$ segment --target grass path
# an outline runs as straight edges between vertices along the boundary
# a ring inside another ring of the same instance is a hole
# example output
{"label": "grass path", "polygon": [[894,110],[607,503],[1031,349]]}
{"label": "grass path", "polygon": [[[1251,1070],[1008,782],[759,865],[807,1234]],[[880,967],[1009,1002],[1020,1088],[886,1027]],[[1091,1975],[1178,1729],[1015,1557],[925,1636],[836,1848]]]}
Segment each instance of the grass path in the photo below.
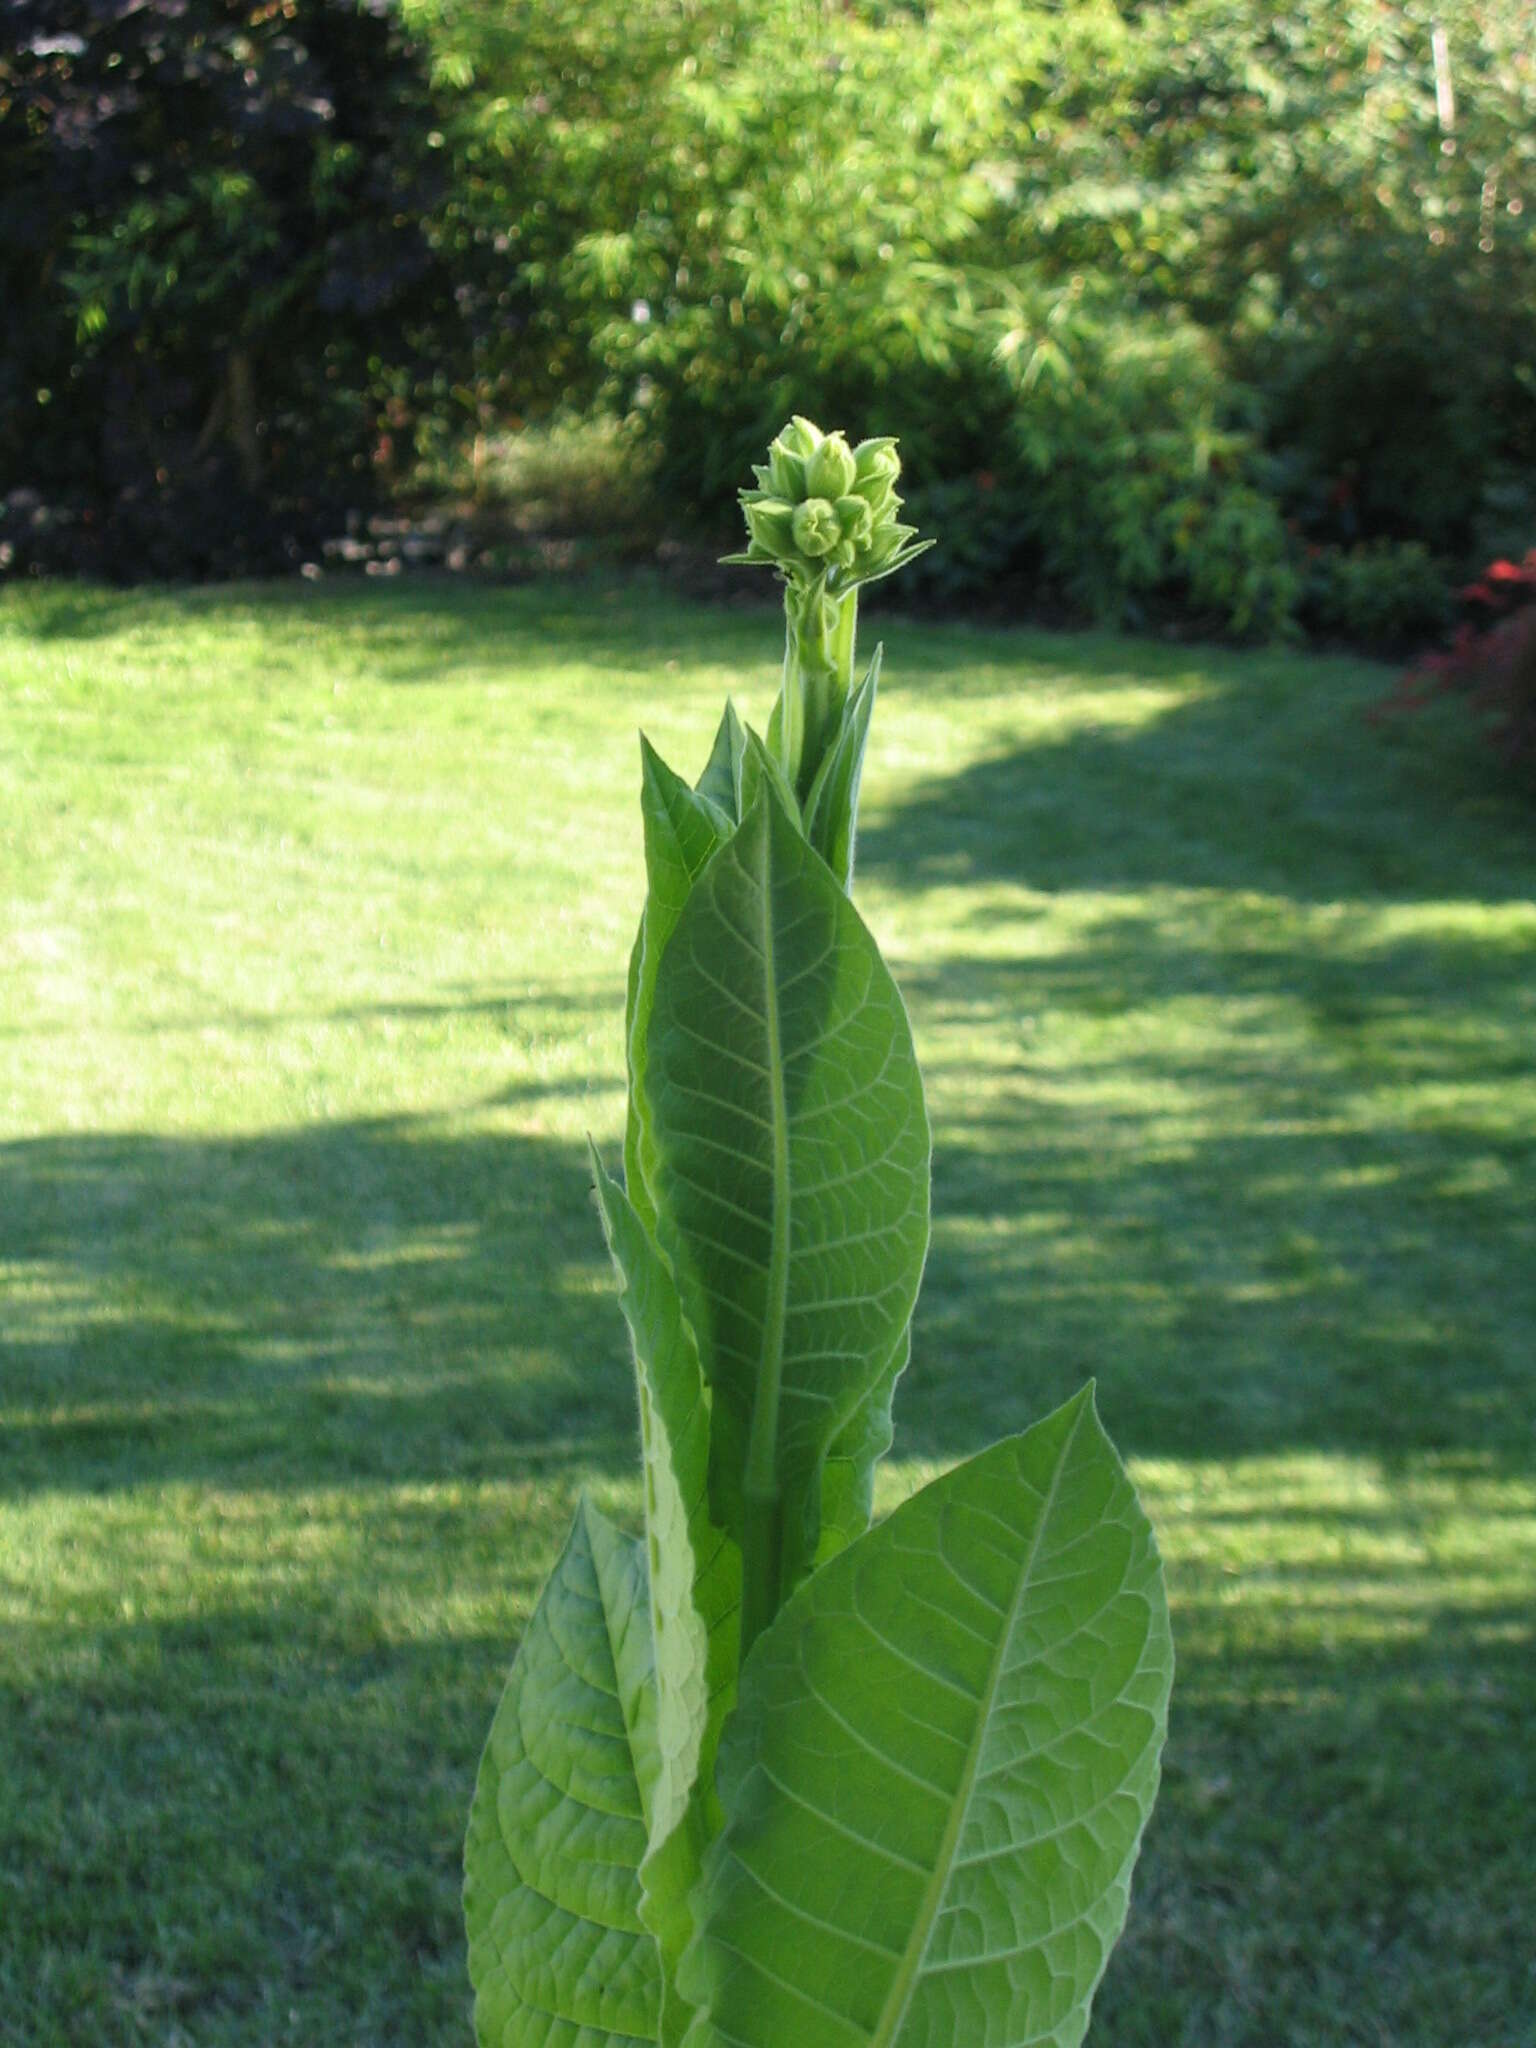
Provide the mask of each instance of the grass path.
{"label": "grass path", "polygon": [[[701,753],[726,690],[763,717],[777,668],[773,615],[687,610],[640,586],[496,591],[366,585],[169,596],[0,592],[0,2041],[7,2048],[464,2048],[468,2006],[457,1907],[459,1845],[475,1761],[511,1649],[582,1484],[632,1510],[631,1394],[584,1171],[584,1133],[617,1149],[622,973],[639,894],[635,725],[684,765]],[[1536,826],[1450,728],[1372,729],[1361,716],[1385,679],[1361,664],[896,623],[868,787],[858,894],[910,999],[936,1125],[935,1239],[886,1496],[1061,1399],[1090,1371],[1170,1559],[1180,1665],[1166,1787],[1096,2027],[1113,2048],[1536,2048]]]}

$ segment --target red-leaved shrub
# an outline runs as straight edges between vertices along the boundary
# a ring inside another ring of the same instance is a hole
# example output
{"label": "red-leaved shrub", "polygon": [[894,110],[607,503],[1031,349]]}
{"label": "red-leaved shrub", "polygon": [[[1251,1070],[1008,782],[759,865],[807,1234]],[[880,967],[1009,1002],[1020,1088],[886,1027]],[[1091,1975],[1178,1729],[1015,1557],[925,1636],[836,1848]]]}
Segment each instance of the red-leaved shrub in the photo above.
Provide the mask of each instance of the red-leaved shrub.
{"label": "red-leaved shrub", "polygon": [[1466,614],[1447,648],[1423,655],[1401,678],[1388,708],[1411,710],[1447,693],[1464,696],[1486,721],[1496,744],[1506,760],[1528,768],[1536,763],[1536,548],[1530,549],[1519,563],[1498,559],[1458,593]]}

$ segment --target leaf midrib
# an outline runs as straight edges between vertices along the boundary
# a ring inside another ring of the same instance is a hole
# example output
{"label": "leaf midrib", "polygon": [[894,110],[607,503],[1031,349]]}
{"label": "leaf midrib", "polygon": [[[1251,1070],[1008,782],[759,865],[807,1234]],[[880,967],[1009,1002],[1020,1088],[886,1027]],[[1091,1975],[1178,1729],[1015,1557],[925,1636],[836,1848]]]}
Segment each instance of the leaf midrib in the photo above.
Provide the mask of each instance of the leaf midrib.
{"label": "leaf midrib", "polygon": [[871,2040],[869,2048],[893,2048],[906,2018],[953,1868],[958,1841],[975,1783],[1007,1652],[1018,1626],[1022,1605],[1030,1586],[1045,1530],[1053,1512],[1062,1477],[1081,1424],[1086,1401],[1080,1400],[1069,1434],[1062,1445],[1008,1614],[1002,1627],[979,1702],[975,1727],[927,1890]]}
{"label": "leaf midrib", "polygon": [[771,1240],[759,1369],[749,1438],[745,1491],[752,1499],[770,1503],[779,1496],[778,1429],[790,1271],[791,1197],[787,1110],[777,985],[772,892],[772,818],[765,806],[761,830],[758,885],[760,903],[767,1075],[769,1083],[772,1203]]}

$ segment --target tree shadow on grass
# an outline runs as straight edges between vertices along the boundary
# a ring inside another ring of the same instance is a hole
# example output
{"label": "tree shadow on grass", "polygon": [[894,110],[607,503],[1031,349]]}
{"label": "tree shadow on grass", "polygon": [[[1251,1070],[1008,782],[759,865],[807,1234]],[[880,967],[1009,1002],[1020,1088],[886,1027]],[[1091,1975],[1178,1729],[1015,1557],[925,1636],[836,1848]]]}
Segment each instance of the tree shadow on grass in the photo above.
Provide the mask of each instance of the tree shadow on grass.
{"label": "tree shadow on grass", "polygon": [[1126,1938],[1114,1956],[1094,2016],[1101,2037],[1123,2048],[1270,2048],[1274,2042],[1436,2048],[1446,2040],[1521,2043],[1536,1918],[1522,1865],[1536,1751],[1536,1650],[1528,1601],[1476,1598],[1457,1582],[1402,1623],[1403,1602],[1423,1600],[1426,1576],[1412,1566],[1371,1575],[1355,1572],[1324,1609],[1293,1588],[1265,1632],[1253,1630],[1252,1594],[1238,1576],[1175,1570],[1179,1665],[1162,1796],[1137,1874]]}
{"label": "tree shadow on grass", "polygon": [[[1023,962],[958,956],[902,974],[921,1040],[938,1050],[929,1078],[935,1108],[934,1237],[915,1326],[914,1361],[898,1397],[898,1445],[907,1455],[948,1456],[1032,1420],[1091,1374],[1116,1440],[1136,1454],[1200,1458],[1310,1447],[1382,1456],[1463,1450],[1507,1468],[1536,1469],[1536,1136],[1499,1118],[1500,1092],[1528,1081],[1533,1050],[1526,965],[1514,956],[1479,960],[1471,991],[1441,955],[1439,983],[1413,949],[1362,964],[1273,950],[1245,959],[1190,961],[1145,921],[1071,959]],[[1115,1020],[1159,1005],[1193,1007],[1216,1025],[1184,1046],[1140,1040]],[[1083,1057],[1064,1069],[1059,1037],[1075,1029]],[[988,1054],[943,1061],[947,1037]]]}
{"label": "tree shadow on grass", "polygon": [[[478,1753],[507,1667],[513,1624],[441,1628],[443,1611],[491,1582],[523,1612],[555,1551],[571,1497],[529,1489],[509,1522],[504,1504],[459,1500],[448,1507],[370,1492],[318,1528],[318,1554],[262,1581],[261,1525],[246,1525],[239,1557],[254,1573],[183,1621],[98,1618],[49,1624],[34,1683],[25,1639],[0,1690],[8,1759],[0,1815],[11,1861],[30,1878],[8,1907],[9,2017],[30,2043],[100,2048],[149,2036],[259,2045],[286,2037],[441,2048],[464,2039],[469,1998],[459,1909],[460,1847]],[[1177,1568],[1180,1668],[1164,1794],[1138,1874],[1129,1931],[1101,1995],[1100,2033],[1131,2048],[1384,2040],[1424,2048],[1452,2039],[1512,2042],[1530,1953],[1521,1823],[1531,1792],[1531,1612],[1503,1597],[1421,1607],[1422,1573],[1405,1564],[1299,1573],[1261,1630],[1219,1564]]]}
{"label": "tree shadow on grass", "polygon": [[[1125,918],[1079,954],[1026,962],[961,954],[902,974],[931,1063],[935,1121],[934,1241],[897,1414],[899,1456],[954,1457],[1035,1419],[1092,1373],[1114,1435],[1131,1453],[1195,1457],[1320,1447],[1380,1455],[1458,1451],[1522,1469],[1536,1464],[1536,1200],[1536,1143],[1499,1127],[1488,1100],[1530,1072],[1525,963],[1515,952],[1377,946],[1366,960],[1267,947],[1206,950],[1148,918]],[[15,1277],[0,1358],[6,1428],[0,1488],[81,1490],[189,1479],[263,1486],[489,1477],[578,1466],[628,1471],[634,1431],[625,1342],[578,1144],[394,1117],[223,1139],[64,1134],[0,1145],[0,1260]],[[1193,998],[1214,1003],[1226,1022],[1213,1046],[1110,1042],[1064,1079],[1036,1025]],[[1307,1059],[1273,1032],[1279,1003],[1303,1019]],[[589,1084],[516,1084],[518,1104]]]}
{"label": "tree shadow on grass", "polygon": [[[355,650],[369,679],[393,686],[426,686],[459,679],[465,671],[517,678],[533,659],[546,672],[569,662],[614,676],[654,681],[668,664],[695,660],[699,633],[683,604],[652,575],[560,579],[510,586],[484,581],[415,576],[386,584],[343,576],[319,585],[293,580],[263,584],[121,591],[76,584],[52,584],[26,589],[10,617],[17,628],[38,642],[79,645],[137,635],[174,641],[186,632],[227,634],[238,657],[243,635],[251,635],[252,659],[281,660],[289,645],[319,631],[349,663]],[[709,655],[717,659],[728,653],[768,674],[774,662],[773,631],[755,611],[716,609],[708,614]]]}
{"label": "tree shadow on grass", "polygon": [[[1433,741],[1421,744],[1413,728],[1375,725],[1368,715],[1390,682],[1342,663],[1337,697],[1319,691],[1306,663],[1276,656],[1271,673],[1222,679],[1223,657],[1202,651],[1198,664],[1185,655],[1178,702],[1125,726],[1077,727],[992,752],[954,774],[924,781],[860,832],[860,867],[895,887],[999,880],[1043,891],[1175,888],[1271,893],[1299,903],[1442,901],[1465,896],[1486,903],[1528,901],[1536,890],[1536,816],[1502,780],[1495,760],[1467,723],[1436,722]],[[1072,681],[1135,690],[1160,673],[1157,660],[1137,673],[1123,648],[1117,663],[1072,660]]]}
{"label": "tree shadow on grass", "polygon": [[[1244,674],[1226,657],[1088,644],[1086,657],[1110,716],[1116,689],[1171,681],[1168,700],[1117,723],[1045,733],[915,786],[860,835],[860,874],[894,896],[943,888],[953,921],[944,951],[895,970],[911,1002],[935,1108],[934,1244],[898,1419],[906,1448],[937,1456],[973,1446],[994,1426],[1020,1427],[1093,1372],[1113,1431],[1129,1450],[1190,1457],[1309,1445],[1376,1453],[1459,1449],[1526,1469],[1536,1463],[1536,1143],[1525,1093],[1536,1059],[1532,926],[1536,839],[1531,813],[1499,793],[1482,752],[1373,729],[1362,715],[1380,687],[1356,665],[1339,664],[1338,691],[1318,688],[1318,667],[1279,656]],[[938,670],[934,686],[964,696],[966,680]]]}
{"label": "tree shadow on grass", "polygon": [[481,1477],[627,1458],[634,1427],[623,1326],[612,1292],[582,1147],[534,1135],[446,1131],[429,1120],[406,1117],[335,1123],[224,1140],[137,1134],[50,1136],[0,1145],[0,1260],[17,1278],[0,1352],[0,1387],[7,1423],[0,1490],[80,1490],[194,1479],[229,1485],[280,1486]]}

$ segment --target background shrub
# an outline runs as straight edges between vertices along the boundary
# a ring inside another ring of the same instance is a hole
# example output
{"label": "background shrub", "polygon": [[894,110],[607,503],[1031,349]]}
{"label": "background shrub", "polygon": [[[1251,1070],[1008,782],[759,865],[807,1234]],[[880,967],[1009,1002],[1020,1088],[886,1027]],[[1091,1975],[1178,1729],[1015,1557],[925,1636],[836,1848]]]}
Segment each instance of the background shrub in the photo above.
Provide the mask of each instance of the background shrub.
{"label": "background shrub", "polygon": [[[1251,0],[1135,8],[853,4],[832,15],[780,0],[646,10],[635,65],[614,68],[620,18],[600,0],[578,9],[580,60],[560,57],[555,27],[502,29],[493,65],[520,79],[479,133],[496,162],[538,160],[540,201],[510,230],[545,298],[535,323],[605,407],[637,419],[673,515],[723,519],[740,465],[787,411],[829,412],[901,434],[914,490],[941,490],[955,538],[919,579],[931,595],[961,602],[1003,577],[1026,595],[1129,621],[1170,607],[1237,633],[1284,632],[1299,613],[1327,614],[1329,631],[1412,634],[1434,604],[1409,557],[1394,601],[1381,563],[1303,578],[1304,550],[1395,540],[1464,559],[1503,493],[1504,507],[1536,450],[1528,335],[1536,329],[1536,273],[1529,212],[1536,83],[1515,5],[1309,4],[1280,16]],[[598,218],[583,193],[596,161],[613,166]],[[475,63],[472,15],[455,16],[462,62]],[[967,532],[965,504],[1006,531]],[[1435,25],[1449,53],[1437,85]]]}
{"label": "background shrub", "polygon": [[1306,624],[1322,634],[1385,651],[1400,651],[1442,632],[1453,616],[1454,604],[1445,562],[1436,559],[1423,543],[1380,540],[1344,547],[1317,548],[1306,565],[1301,613]]}
{"label": "background shrub", "polygon": [[1504,760],[1527,776],[1536,770],[1536,551],[1533,547],[1520,562],[1498,559],[1460,593],[1463,616],[1449,648],[1426,654],[1403,675],[1387,709],[1417,711],[1436,698],[1452,696],[1467,700],[1486,727]]}

